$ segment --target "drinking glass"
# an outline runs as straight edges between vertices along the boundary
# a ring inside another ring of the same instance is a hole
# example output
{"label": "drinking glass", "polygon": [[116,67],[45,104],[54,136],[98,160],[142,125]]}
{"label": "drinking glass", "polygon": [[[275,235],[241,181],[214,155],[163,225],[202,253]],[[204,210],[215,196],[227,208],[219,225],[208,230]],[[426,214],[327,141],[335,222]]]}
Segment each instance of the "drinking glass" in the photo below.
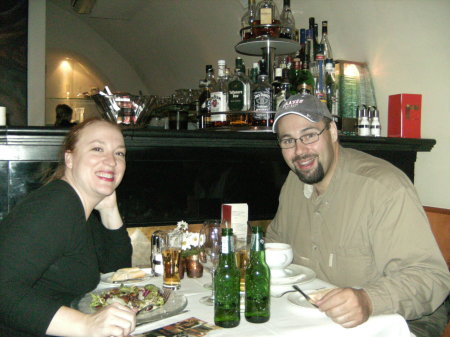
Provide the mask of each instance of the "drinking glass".
{"label": "drinking glass", "polygon": [[221,247],[221,224],[220,220],[206,220],[199,234],[204,237],[203,249],[205,253],[211,274],[212,278],[211,295],[203,297],[200,300],[201,303],[208,305],[214,305],[214,274],[218,263]]}
{"label": "drinking glass", "polygon": [[176,231],[167,233],[167,240],[164,244],[162,249],[163,271],[163,287],[168,288],[176,289],[180,288],[180,275],[179,270],[181,257],[182,237],[183,239],[182,232]]}

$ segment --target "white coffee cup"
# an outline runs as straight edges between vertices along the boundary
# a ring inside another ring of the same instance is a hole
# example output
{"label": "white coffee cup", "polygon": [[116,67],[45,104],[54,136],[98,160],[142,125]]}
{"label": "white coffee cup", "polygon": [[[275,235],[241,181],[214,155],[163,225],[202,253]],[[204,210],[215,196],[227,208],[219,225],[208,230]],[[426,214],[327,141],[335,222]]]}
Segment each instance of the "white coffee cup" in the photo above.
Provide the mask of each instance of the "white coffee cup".
{"label": "white coffee cup", "polygon": [[293,258],[293,253],[292,248],[289,244],[283,243],[266,243],[265,246],[266,263],[267,263],[270,269],[271,273],[271,277],[276,278],[287,276],[286,269],[292,262]]}

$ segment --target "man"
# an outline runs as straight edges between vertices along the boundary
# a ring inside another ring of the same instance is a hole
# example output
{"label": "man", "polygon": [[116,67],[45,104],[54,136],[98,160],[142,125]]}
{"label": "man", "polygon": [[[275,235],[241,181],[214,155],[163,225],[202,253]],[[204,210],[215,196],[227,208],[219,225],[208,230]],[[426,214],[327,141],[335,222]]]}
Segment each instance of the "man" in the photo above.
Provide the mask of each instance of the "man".
{"label": "man", "polygon": [[276,114],[272,130],[277,134],[283,157],[291,170],[280,193],[278,211],[267,231],[267,240],[292,244],[295,263],[311,267],[318,277],[339,287],[326,294],[318,303],[319,308],[337,323],[348,328],[356,326],[366,321],[370,315],[398,313],[407,319],[411,329],[419,337],[440,335],[447,322],[447,311],[443,303],[449,292],[450,278],[446,264],[435,241],[422,206],[412,183],[400,170],[383,160],[353,149],[344,148],[339,145],[337,128],[327,107],[313,95],[294,95],[289,98]]}

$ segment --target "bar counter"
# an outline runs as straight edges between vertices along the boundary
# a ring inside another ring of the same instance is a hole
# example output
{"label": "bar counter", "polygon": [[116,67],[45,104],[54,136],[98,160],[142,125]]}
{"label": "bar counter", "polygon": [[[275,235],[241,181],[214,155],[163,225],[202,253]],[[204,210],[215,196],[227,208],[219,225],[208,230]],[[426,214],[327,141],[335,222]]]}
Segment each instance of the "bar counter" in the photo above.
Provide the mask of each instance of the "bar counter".
{"label": "bar counter", "polygon": [[[127,169],[123,180],[117,191],[121,213],[128,227],[139,227],[173,224],[182,219],[190,223],[199,223],[208,218],[220,216],[221,203],[248,202],[250,220],[272,219],[278,206],[278,194],[289,169],[283,159],[274,134],[270,132],[246,132],[205,130],[179,131],[128,128],[123,130],[127,149]],[[68,130],[49,127],[0,127],[0,220],[25,195],[42,184],[40,179],[43,172],[54,167],[58,162],[60,146]],[[437,142],[433,139],[420,139],[348,136],[342,135],[339,140],[342,146],[358,149],[389,161],[402,170],[414,181],[414,166],[418,152],[429,152]]]}

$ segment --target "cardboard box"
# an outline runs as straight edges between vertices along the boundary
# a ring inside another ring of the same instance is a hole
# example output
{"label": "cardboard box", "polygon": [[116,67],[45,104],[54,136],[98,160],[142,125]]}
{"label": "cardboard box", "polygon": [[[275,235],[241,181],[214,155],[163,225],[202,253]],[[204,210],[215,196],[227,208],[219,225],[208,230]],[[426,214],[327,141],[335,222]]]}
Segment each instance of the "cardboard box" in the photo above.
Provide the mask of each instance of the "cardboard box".
{"label": "cardboard box", "polygon": [[389,96],[388,113],[388,131],[387,133],[388,137],[417,138],[421,138],[421,112],[422,94],[398,94]]}

